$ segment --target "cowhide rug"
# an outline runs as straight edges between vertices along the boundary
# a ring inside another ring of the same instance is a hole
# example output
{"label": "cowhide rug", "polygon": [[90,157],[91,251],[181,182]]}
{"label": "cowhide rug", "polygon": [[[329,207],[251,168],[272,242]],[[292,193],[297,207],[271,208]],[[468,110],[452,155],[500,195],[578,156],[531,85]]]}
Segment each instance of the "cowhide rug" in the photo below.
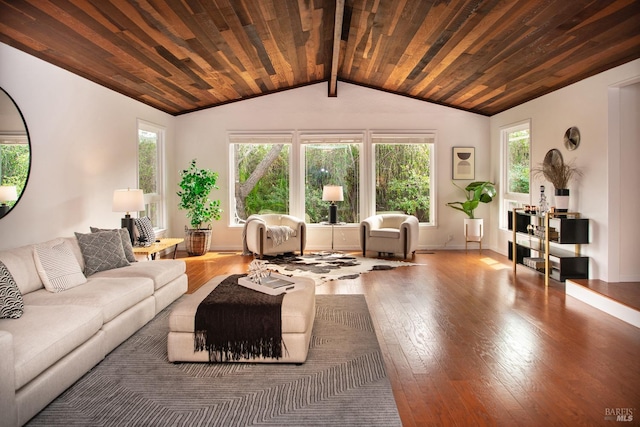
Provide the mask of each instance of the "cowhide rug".
{"label": "cowhide rug", "polygon": [[313,278],[318,286],[330,280],[355,279],[361,274],[371,271],[384,270],[391,270],[397,267],[420,265],[411,262],[387,260],[372,258],[367,258],[338,253],[318,253],[301,256],[292,254],[264,257],[268,268],[284,275],[291,276],[301,276]]}

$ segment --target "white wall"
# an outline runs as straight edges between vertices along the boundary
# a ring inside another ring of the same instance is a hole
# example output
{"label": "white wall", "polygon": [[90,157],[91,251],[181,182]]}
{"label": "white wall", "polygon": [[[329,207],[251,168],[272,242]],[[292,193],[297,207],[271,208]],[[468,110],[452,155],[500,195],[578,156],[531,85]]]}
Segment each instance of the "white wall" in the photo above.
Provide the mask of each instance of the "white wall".
{"label": "white wall", "polygon": [[[583,253],[591,257],[590,278],[608,280],[610,259],[609,254],[610,247],[619,243],[618,235],[611,236],[610,222],[618,220],[610,218],[611,208],[620,206],[620,197],[629,197],[628,193],[620,195],[619,189],[610,190],[611,175],[619,172],[611,169],[609,156],[620,149],[627,150],[626,145],[618,148],[619,144],[612,135],[610,124],[619,120],[619,107],[611,110],[609,90],[626,82],[640,77],[640,60],[636,60],[584,80],[491,117],[490,123],[492,163],[491,169],[494,176],[500,176],[500,127],[526,119],[532,119],[531,157],[533,166],[539,165],[548,149],[559,148],[566,161],[572,161],[583,170],[584,176],[570,185],[571,193],[570,210],[578,211],[591,220],[591,243],[583,246]],[[564,131],[571,126],[577,126],[580,130],[582,139],[578,150],[569,151],[564,148],[563,139]],[[497,251],[506,254],[509,232],[499,231],[492,235],[491,244]],[[492,231],[497,229],[499,202],[491,205],[492,215]],[[539,180],[532,182],[532,203],[537,204],[539,195],[537,190],[543,182]],[[619,249],[625,251],[637,252],[637,248],[633,246]],[[634,155],[637,160],[637,148],[635,153],[618,153],[623,157]],[[548,189],[553,187],[547,183]]]}
{"label": "white wall", "polygon": [[[354,131],[387,130],[412,131],[427,130],[436,131],[437,217],[438,227],[421,228],[419,248],[442,248],[450,233],[456,237],[447,247],[464,247],[462,227],[463,214],[445,206],[445,202],[457,200],[461,197],[451,183],[452,146],[476,146],[476,179],[493,179],[490,174],[489,121],[487,117],[341,82],[338,86],[338,97],[332,98],[327,97],[327,83],[321,83],[188,114],[177,117],[176,135],[179,135],[174,158],[179,169],[168,172],[170,182],[177,183],[179,170],[186,167],[193,158],[197,158],[199,166],[213,169],[220,174],[219,185],[221,189],[215,192],[214,197],[221,199],[224,212],[222,219],[214,223],[213,249],[241,249],[241,227],[229,227],[229,166],[228,131]],[[357,227],[337,227],[335,241],[336,249],[359,249]],[[328,249],[330,245],[330,231],[325,227],[310,227],[307,241],[309,249]],[[184,212],[178,211],[170,225],[171,233],[180,233],[188,223]],[[488,207],[482,206],[477,213],[488,214]],[[169,207],[177,206],[178,201],[176,195]]]}
{"label": "white wall", "polygon": [[[59,236],[72,236],[74,231],[89,232],[89,226],[119,227],[122,214],[111,212],[113,189],[137,186],[137,117],[166,127],[168,148],[172,151],[175,118],[8,46],[0,42],[0,85],[10,94],[21,110],[26,121],[31,140],[32,164],[30,177],[22,198],[10,213],[0,220],[0,249],[40,242]],[[174,167],[170,157],[169,166]]]}
{"label": "white wall", "polygon": [[[620,170],[620,203],[617,209],[610,210],[612,214],[610,221],[619,221],[619,246],[617,247],[619,256],[618,271],[610,275],[618,274],[617,280],[624,281],[640,281],[640,266],[637,246],[640,241],[640,229],[638,225],[638,214],[640,210],[640,83],[621,86],[619,90],[620,110]],[[611,265],[611,269],[614,269],[615,265]]]}

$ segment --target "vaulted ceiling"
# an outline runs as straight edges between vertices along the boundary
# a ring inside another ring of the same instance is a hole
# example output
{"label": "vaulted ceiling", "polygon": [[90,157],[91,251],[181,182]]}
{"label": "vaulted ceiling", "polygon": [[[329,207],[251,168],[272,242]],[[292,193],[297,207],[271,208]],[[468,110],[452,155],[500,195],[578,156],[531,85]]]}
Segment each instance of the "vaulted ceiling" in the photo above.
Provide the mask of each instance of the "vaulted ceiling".
{"label": "vaulted ceiling", "polygon": [[168,113],[176,115],[318,82],[327,82],[327,96],[339,96],[336,81],[344,81],[490,116],[608,69],[640,57],[640,0],[169,0],[0,0],[0,41]]}

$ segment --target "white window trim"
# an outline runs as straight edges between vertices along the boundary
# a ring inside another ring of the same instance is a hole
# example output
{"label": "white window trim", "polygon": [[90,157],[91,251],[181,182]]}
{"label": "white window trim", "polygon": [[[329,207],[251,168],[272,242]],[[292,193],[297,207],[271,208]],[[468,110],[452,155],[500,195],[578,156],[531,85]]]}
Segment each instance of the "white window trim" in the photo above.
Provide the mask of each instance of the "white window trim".
{"label": "white window trim", "polygon": [[426,130],[422,131],[416,130],[408,132],[386,130],[382,131],[373,130],[368,132],[368,140],[366,145],[368,153],[367,165],[370,165],[369,175],[367,181],[368,189],[366,195],[368,199],[366,204],[362,205],[367,207],[367,214],[364,218],[375,214],[375,197],[373,188],[375,185],[375,154],[373,138],[420,138],[431,137],[433,140],[430,155],[430,162],[431,170],[430,178],[431,190],[430,217],[431,221],[428,223],[421,222],[419,227],[437,227],[437,218],[438,214],[437,203],[437,162],[433,159],[437,159],[437,131],[431,130]]}
{"label": "white window trim", "polygon": [[524,130],[528,128],[529,132],[529,166],[531,171],[531,150],[533,138],[532,119],[527,119],[516,122],[500,127],[501,167],[501,181],[500,188],[504,189],[501,193],[500,202],[499,229],[506,230],[508,226],[506,218],[508,209],[506,203],[513,201],[519,204],[531,204],[531,175],[530,178],[530,186],[528,194],[520,193],[513,193],[508,191],[508,144],[507,137],[509,133]]}
{"label": "white window trim", "polygon": [[[305,218],[305,151],[302,146],[317,143],[309,139],[352,138],[360,142],[353,142],[360,146],[360,210],[359,214],[361,219],[367,218],[375,212],[375,196],[373,192],[375,184],[375,169],[373,147],[373,138],[387,137],[404,138],[422,138],[429,137],[433,140],[430,160],[431,168],[431,202],[430,223],[421,223],[419,227],[437,227],[438,210],[437,205],[437,176],[438,172],[437,157],[438,136],[437,131],[431,130],[396,131],[392,130],[350,130],[346,131],[334,130],[318,130],[292,131],[257,131],[253,132],[239,131],[231,131],[227,132],[229,176],[230,185],[228,191],[229,206],[234,206],[235,190],[235,171],[233,146],[232,138],[251,138],[255,140],[250,143],[273,143],[272,138],[290,138],[291,142],[290,155],[290,195],[289,206],[290,214],[301,218]],[[233,215],[229,215],[229,227],[243,227],[243,224],[236,224]]]}
{"label": "white window trim", "polygon": [[[317,131],[312,132],[301,132],[297,134],[298,155],[300,160],[297,165],[298,169],[298,184],[299,182],[298,195],[300,213],[299,217],[304,218],[306,214],[306,210],[304,201],[306,200],[305,187],[305,166],[306,162],[305,151],[301,146],[317,144],[319,142],[313,141],[303,141],[312,138],[322,139],[337,138],[344,139],[353,138],[361,142],[351,142],[350,144],[356,144],[360,146],[360,162],[359,166],[360,180],[360,192],[359,196],[360,210],[359,215],[361,220],[367,217],[363,216],[365,203],[368,197],[363,186],[364,172],[366,169],[363,159],[363,155],[368,145],[366,140],[367,136],[364,131],[359,132],[349,131],[345,132],[339,131]],[[309,225],[319,225],[317,222]]]}
{"label": "white window trim", "polygon": [[299,167],[292,159],[294,159],[296,148],[296,133],[292,131],[262,131],[252,132],[230,131],[227,134],[228,168],[229,176],[228,197],[230,209],[234,210],[228,216],[229,227],[244,227],[244,224],[235,222],[235,171],[236,167],[233,146],[237,142],[232,142],[232,138],[242,138],[251,139],[252,141],[243,143],[258,144],[267,144],[282,143],[275,141],[281,139],[288,139],[290,142],[283,143],[290,145],[289,178],[289,211],[291,215],[300,217],[296,200],[292,200],[293,191],[298,191],[299,184],[298,180],[293,179]]}
{"label": "white window trim", "polygon": [[[136,141],[139,145],[139,137],[138,133],[140,129],[158,134],[157,150],[158,162],[157,178],[159,189],[159,193],[154,193],[146,196],[155,198],[159,197],[161,201],[160,206],[160,225],[154,225],[154,230],[158,233],[163,233],[167,227],[167,222],[166,189],[167,187],[165,179],[165,149],[166,127],[141,119],[137,119],[136,136]],[[139,152],[136,148],[136,182],[139,182],[139,172],[138,168],[139,162]]]}

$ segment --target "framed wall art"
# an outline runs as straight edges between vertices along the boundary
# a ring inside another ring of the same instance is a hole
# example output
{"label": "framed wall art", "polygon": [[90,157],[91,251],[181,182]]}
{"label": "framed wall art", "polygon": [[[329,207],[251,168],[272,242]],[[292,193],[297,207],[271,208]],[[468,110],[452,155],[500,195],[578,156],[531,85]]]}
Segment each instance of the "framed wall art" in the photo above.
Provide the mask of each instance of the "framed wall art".
{"label": "framed wall art", "polygon": [[475,179],[475,147],[453,147],[453,153],[452,176],[453,180],[470,180]]}

